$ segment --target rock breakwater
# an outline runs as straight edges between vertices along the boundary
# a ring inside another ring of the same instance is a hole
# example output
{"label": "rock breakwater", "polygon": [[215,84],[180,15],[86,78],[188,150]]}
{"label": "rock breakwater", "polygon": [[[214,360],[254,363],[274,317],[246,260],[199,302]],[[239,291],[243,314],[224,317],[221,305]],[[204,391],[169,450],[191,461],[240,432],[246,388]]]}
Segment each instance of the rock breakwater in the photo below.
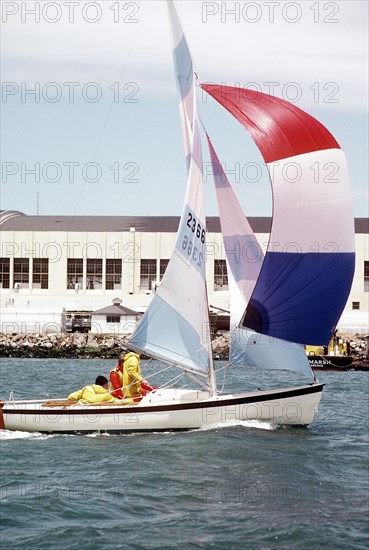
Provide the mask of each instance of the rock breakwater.
{"label": "rock breakwater", "polygon": [[126,347],[124,338],[107,335],[96,335],[76,333],[72,334],[14,334],[0,334],[0,357],[61,358],[111,358],[115,357]]}
{"label": "rock breakwater", "polygon": [[[124,336],[87,334],[81,333],[65,334],[28,334],[16,333],[8,334],[0,333],[0,357],[49,358],[116,358],[119,353],[127,349],[127,340]],[[219,334],[214,337],[213,344],[213,354],[215,360],[229,360],[229,334]],[[366,341],[358,336],[350,339],[351,355],[356,356],[365,355]]]}
{"label": "rock breakwater", "polygon": [[[127,349],[127,339],[121,336],[107,335],[101,335],[77,333],[69,334],[28,334],[16,333],[8,334],[0,333],[0,357],[31,358],[98,358],[102,359],[107,358],[116,358],[119,353]],[[228,335],[223,335],[214,339],[214,358],[219,359],[228,360],[229,350],[229,339]]]}

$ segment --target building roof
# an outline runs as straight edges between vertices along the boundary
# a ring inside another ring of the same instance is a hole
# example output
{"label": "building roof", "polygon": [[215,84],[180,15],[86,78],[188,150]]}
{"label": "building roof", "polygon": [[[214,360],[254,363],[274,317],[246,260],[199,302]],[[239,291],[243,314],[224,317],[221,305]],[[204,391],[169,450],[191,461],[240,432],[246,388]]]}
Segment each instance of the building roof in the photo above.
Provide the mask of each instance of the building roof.
{"label": "building roof", "polygon": [[[20,212],[10,211],[2,211],[0,215],[0,223],[3,231],[43,231],[108,232],[125,232],[130,231],[132,227],[139,232],[152,232],[177,233],[180,217],[178,216],[31,216],[25,215]],[[267,217],[251,217],[249,220],[254,231],[258,233],[269,233],[271,224],[271,218]],[[220,223],[218,217],[207,217],[207,228],[208,232],[220,232]]]}
{"label": "building roof", "polygon": [[[180,217],[176,216],[29,216],[17,211],[0,211],[0,223],[2,231],[63,231],[86,232],[126,232],[132,229],[139,232],[150,232],[177,233]],[[271,228],[271,217],[249,217],[248,219],[252,228],[255,233],[269,233]],[[355,233],[369,234],[369,218],[355,218]],[[213,217],[207,217],[207,232],[220,233],[219,217]]]}
{"label": "building roof", "polygon": [[118,304],[113,304],[111,305],[106,307],[92,312],[91,315],[112,315],[110,316],[117,315],[133,315],[133,316],[137,315],[137,312],[128,308],[125,307]]}

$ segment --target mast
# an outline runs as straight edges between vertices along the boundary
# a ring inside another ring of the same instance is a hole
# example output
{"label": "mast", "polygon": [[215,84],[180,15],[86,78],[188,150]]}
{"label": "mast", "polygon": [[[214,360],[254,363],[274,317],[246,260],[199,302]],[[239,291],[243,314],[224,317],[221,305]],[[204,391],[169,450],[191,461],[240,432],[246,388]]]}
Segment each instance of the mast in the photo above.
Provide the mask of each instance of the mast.
{"label": "mast", "polygon": [[214,396],[217,395],[216,378],[214,367],[214,362],[212,356],[211,358],[211,362],[209,376],[209,384],[210,396]]}
{"label": "mast", "polygon": [[[210,396],[218,395],[217,394],[216,376],[214,367],[213,348],[211,336],[211,332],[210,319],[209,319],[210,341],[209,365],[208,386],[209,384]],[[208,294],[206,281],[205,283],[207,302],[207,311],[209,311]]]}

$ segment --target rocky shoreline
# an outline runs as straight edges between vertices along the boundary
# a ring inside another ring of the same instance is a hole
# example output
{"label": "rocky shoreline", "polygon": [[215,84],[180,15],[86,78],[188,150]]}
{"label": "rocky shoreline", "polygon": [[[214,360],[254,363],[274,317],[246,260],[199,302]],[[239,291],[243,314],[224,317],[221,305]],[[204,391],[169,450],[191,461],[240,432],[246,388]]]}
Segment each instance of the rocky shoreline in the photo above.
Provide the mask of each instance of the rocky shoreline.
{"label": "rocky shoreline", "polygon": [[[116,358],[121,352],[127,350],[127,339],[121,336],[82,334],[84,333],[62,334],[29,334],[14,333],[10,334],[0,334],[0,357],[15,358],[84,358],[88,359],[95,358],[103,359],[112,358]],[[228,335],[223,335],[215,339],[214,358],[228,360],[229,342]]]}
{"label": "rocky shoreline", "polygon": [[[0,357],[29,358],[98,358],[102,359],[109,358],[116,358],[119,353],[127,349],[127,339],[121,336],[107,335],[96,335],[88,333],[58,334],[23,334],[19,333],[5,334],[0,334]],[[229,334],[217,334],[213,339],[214,360],[229,360]],[[350,341],[351,355],[356,357],[365,355],[366,341],[358,335],[354,336],[342,335],[342,337]]]}

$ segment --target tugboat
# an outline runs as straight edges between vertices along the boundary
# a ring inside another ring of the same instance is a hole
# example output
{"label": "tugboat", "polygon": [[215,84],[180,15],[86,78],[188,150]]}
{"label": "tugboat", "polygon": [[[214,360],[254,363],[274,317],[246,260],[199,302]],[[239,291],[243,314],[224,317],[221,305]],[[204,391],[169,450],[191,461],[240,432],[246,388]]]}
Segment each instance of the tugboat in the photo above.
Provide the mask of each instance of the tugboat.
{"label": "tugboat", "polygon": [[367,342],[365,355],[351,355],[351,349],[350,342],[336,336],[336,333],[327,347],[317,346],[306,346],[306,351],[310,365],[313,370],[325,370],[346,371],[351,370],[364,371],[369,370],[369,355],[368,351],[369,347],[369,336],[365,337]]}

